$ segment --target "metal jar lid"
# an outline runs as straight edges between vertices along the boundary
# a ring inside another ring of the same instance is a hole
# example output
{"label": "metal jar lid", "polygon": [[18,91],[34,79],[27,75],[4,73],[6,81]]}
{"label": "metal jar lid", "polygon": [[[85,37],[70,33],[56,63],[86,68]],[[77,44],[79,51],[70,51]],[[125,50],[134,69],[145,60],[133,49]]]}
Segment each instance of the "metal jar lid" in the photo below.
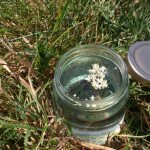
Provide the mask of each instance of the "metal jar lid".
{"label": "metal jar lid", "polygon": [[140,41],[142,42],[138,42],[132,45],[129,49],[128,54],[125,60],[127,65],[128,71],[132,77],[142,84],[145,85],[150,85],[150,41]]}

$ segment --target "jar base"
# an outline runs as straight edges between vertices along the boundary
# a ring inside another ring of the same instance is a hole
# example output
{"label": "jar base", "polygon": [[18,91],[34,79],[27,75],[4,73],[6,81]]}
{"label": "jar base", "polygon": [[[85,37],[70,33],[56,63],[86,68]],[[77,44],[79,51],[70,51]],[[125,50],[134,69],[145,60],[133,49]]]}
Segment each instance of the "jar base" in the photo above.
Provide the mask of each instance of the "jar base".
{"label": "jar base", "polygon": [[96,145],[104,144],[106,144],[104,143],[108,140],[112,140],[111,139],[113,136],[113,134],[116,134],[120,132],[120,125],[123,123],[124,119],[124,115],[119,121],[118,119],[118,123],[115,124],[115,125],[107,127],[108,128],[104,127],[104,129],[102,129],[94,131],[94,130],[92,131],[84,129],[86,130],[81,129],[83,128],[78,128],[74,126],[71,123],[72,129],[72,136],[76,137],[78,140],[83,141],[89,143],[98,144]]}

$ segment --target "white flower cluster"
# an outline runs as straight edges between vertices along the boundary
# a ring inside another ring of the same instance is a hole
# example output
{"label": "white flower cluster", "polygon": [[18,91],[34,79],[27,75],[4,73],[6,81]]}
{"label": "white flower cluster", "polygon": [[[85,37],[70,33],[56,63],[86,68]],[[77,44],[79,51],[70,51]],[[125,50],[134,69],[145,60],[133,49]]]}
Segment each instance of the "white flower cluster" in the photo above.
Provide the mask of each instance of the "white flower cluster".
{"label": "white flower cluster", "polygon": [[106,68],[104,66],[100,67],[99,66],[98,62],[97,64],[92,64],[93,67],[94,68],[87,71],[91,74],[86,78],[84,79],[87,80],[89,83],[90,81],[92,85],[96,90],[99,89],[103,89],[108,87],[108,85],[107,80],[104,80],[105,74],[105,72]]}
{"label": "white flower cluster", "polygon": [[[104,80],[105,76],[105,72],[106,68],[104,66],[100,67],[99,66],[98,62],[97,64],[92,64],[93,67],[94,68],[87,71],[91,74],[86,78],[84,79],[87,80],[89,83],[90,81],[92,85],[96,90],[101,89],[107,88],[108,86],[107,80]],[[86,107],[97,107],[97,105],[95,104],[86,104]],[[93,100],[94,102],[94,100],[96,97],[95,98],[93,94],[90,98],[92,102]],[[80,98],[76,96],[78,95],[77,94],[72,95],[77,98]],[[80,106],[81,106],[81,103],[77,104]],[[88,100],[87,98],[84,100]]]}

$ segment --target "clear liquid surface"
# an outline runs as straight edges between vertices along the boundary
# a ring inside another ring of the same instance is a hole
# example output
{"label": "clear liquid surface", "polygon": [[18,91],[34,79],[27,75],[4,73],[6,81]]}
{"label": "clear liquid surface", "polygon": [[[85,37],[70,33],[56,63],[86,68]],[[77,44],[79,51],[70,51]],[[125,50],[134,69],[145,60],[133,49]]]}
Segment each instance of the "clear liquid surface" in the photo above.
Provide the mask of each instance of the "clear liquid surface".
{"label": "clear liquid surface", "polygon": [[[74,60],[67,65],[64,69],[61,76],[61,83],[66,91],[67,92],[68,92],[70,96],[73,96],[75,93],[77,98],[83,99],[85,100],[86,99],[90,100],[90,98],[93,94],[98,100],[106,97],[111,95],[112,94],[116,91],[117,91],[122,82],[122,77],[120,71],[116,65],[111,61],[105,58],[101,57],[97,57],[93,56],[94,57],[81,57]],[[107,88],[103,89],[99,90],[101,89],[95,90],[94,88],[91,84],[91,82],[87,82],[85,79],[91,74],[86,70],[88,70],[93,68],[92,64],[96,64],[98,63],[100,67],[104,66],[106,68],[104,81],[105,80],[107,80],[108,86]]]}

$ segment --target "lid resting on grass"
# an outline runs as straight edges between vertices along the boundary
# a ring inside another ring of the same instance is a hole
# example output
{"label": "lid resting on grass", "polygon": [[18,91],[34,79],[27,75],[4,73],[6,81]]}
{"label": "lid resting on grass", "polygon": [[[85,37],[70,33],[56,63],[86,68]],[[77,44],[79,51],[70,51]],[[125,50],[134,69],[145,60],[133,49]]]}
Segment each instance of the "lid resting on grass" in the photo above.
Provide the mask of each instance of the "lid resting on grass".
{"label": "lid resting on grass", "polygon": [[138,42],[134,44],[129,48],[128,55],[125,60],[127,65],[128,71],[132,77],[136,79],[139,82],[144,85],[149,85],[148,87],[150,88],[150,41],[140,41],[142,42]]}

